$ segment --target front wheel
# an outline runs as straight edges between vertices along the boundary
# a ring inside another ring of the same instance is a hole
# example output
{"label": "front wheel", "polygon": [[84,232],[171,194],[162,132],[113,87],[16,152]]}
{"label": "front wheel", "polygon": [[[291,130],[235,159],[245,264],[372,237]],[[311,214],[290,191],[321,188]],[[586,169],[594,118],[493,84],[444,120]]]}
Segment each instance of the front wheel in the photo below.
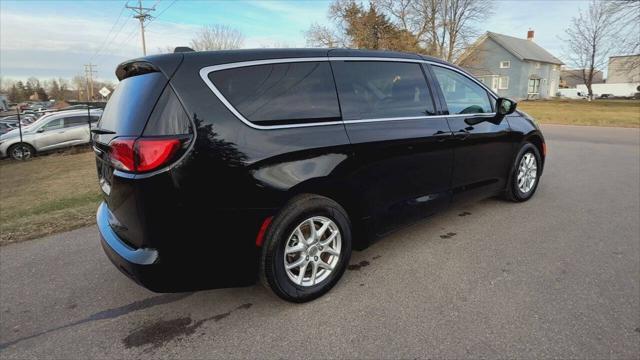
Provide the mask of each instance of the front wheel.
{"label": "front wheel", "polygon": [[530,199],[534,194],[539,183],[541,172],[540,174],[541,158],[539,152],[536,146],[531,143],[525,143],[519,152],[512,170],[506,193],[508,199],[517,202],[522,202]]}
{"label": "front wheel", "polygon": [[345,210],[333,200],[322,196],[309,194],[296,197],[285,206],[274,219],[266,233],[262,251],[260,269],[262,282],[278,296],[291,302],[304,302],[312,300],[329,291],[337,282],[344,272],[351,255],[351,226]]}
{"label": "front wheel", "polygon": [[27,160],[35,155],[35,149],[31,145],[24,143],[19,143],[11,146],[8,150],[9,156],[15,160]]}

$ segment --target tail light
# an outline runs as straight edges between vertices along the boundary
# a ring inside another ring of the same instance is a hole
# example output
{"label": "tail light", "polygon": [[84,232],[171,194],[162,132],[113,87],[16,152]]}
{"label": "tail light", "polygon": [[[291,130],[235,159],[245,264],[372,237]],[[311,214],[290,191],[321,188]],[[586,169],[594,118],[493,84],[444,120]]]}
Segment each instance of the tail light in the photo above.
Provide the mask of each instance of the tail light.
{"label": "tail light", "polygon": [[185,138],[116,138],[110,142],[110,157],[112,165],[117,169],[129,172],[147,172],[155,170],[167,164],[174,159],[176,155],[182,147]]}

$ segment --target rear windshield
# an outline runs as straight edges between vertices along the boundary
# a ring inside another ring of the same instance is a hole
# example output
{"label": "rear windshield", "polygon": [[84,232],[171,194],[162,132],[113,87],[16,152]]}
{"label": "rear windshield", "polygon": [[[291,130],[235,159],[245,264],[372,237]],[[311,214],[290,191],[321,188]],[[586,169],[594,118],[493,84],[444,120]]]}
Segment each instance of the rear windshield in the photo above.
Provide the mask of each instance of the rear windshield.
{"label": "rear windshield", "polygon": [[271,64],[236,68],[213,72],[209,75],[210,79],[225,97],[244,117],[253,122],[264,124],[277,124],[297,122],[324,121],[340,119],[340,111],[331,69],[328,62],[301,62],[293,63]]}
{"label": "rear windshield", "polygon": [[106,106],[98,126],[101,129],[113,131],[119,136],[139,136],[142,132],[152,110],[155,104],[167,83],[166,77],[162,73],[156,72],[127,78],[120,82]]}

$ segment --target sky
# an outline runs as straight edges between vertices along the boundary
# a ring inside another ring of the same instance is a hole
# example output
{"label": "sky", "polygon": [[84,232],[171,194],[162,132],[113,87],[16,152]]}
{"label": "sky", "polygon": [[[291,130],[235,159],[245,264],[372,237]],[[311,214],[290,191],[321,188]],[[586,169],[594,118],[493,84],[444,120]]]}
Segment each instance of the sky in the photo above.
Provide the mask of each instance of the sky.
{"label": "sky", "polygon": [[[96,64],[97,79],[116,81],[114,70],[121,61],[142,56],[139,23],[125,7],[125,0],[82,1],[24,1],[0,0],[0,77],[19,80],[34,76],[38,78],[69,78],[84,73],[84,64]],[[211,1],[173,0],[143,0],[143,6],[157,8],[152,13],[156,18],[147,24],[146,39],[148,53],[166,52],[167,47],[188,46],[190,40],[200,27],[209,24],[230,25],[245,34],[244,48],[252,48],[281,46],[302,47],[306,45],[304,33],[312,23],[328,23],[327,13],[331,0],[281,1],[258,0],[254,1],[226,0]],[[560,38],[572,17],[577,15],[580,8],[587,8],[587,0],[497,0],[494,4],[493,14],[476,26],[479,32],[491,31],[524,38],[529,27],[534,30],[536,42],[557,57],[563,59],[563,44]],[[137,0],[129,0],[130,5],[135,5]]]}

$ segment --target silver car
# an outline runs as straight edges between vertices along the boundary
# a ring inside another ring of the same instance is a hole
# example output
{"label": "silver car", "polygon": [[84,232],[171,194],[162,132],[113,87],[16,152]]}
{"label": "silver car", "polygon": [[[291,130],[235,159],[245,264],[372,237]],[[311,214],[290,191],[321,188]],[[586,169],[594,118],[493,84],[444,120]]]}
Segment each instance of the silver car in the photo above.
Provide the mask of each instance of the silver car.
{"label": "silver car", "polygon": [[88,115],[87,110],[78,110],[62,111],[49,114],[43,116],[33,123],[27,126],[22,126],[22,142],[20,141],[19,130],[17,129],[12,130],[0,136],[0,157],[4,157],[9,156],[15,159],[20,160],[29,158],[40,152],[89,143],[90,139],[89,124],[88,119],[90,115],[91,126],[94,127],[102,114],[102,109],[92,109]]}

